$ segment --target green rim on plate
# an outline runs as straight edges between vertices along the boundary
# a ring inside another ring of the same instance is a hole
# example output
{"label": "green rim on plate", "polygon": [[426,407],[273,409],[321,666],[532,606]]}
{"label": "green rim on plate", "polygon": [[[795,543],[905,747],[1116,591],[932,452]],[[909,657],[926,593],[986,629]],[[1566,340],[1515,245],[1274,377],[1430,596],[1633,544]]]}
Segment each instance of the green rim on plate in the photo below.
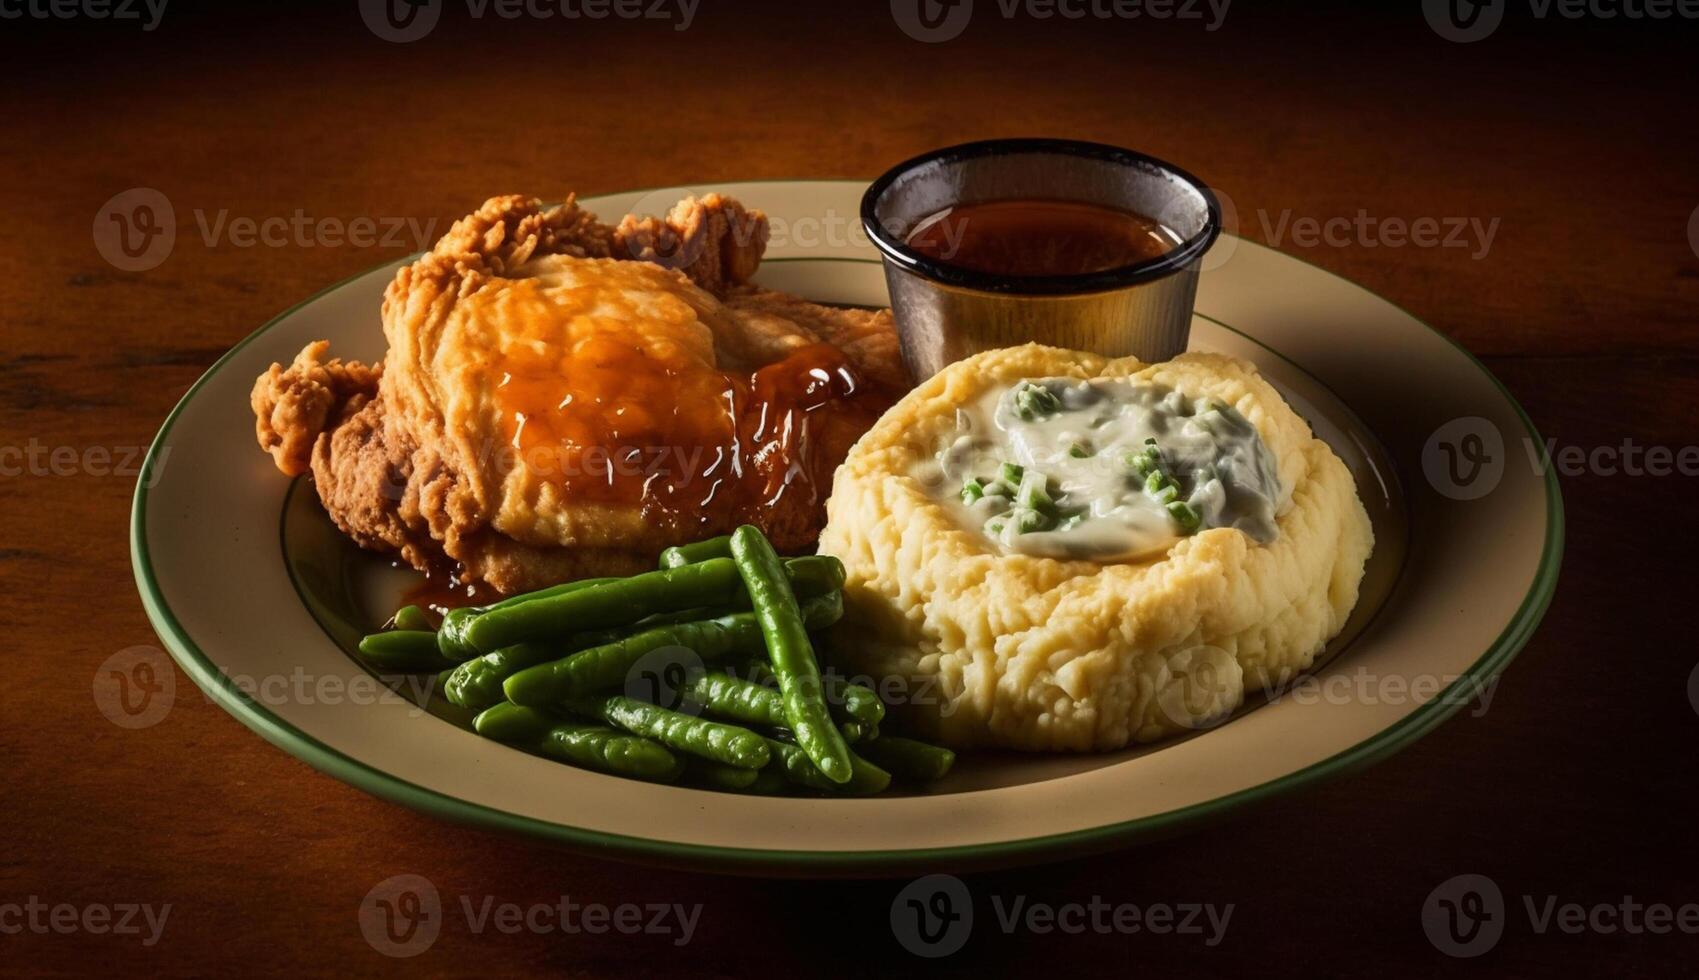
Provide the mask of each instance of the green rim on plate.
{"label": "green rim on plate", "polygon": [[[840,871],[889,872],[918,867],[958,867],[1011,863],[1089,853],[1154,837],[1379,761],[1433,729],[1469,701],[1458,695],[1494,678],[1526,643],[1553,598],[1564,544],[1563,502],[1557,478],[1549,467],[1544,472],[1547,512],[1541,558],[1530,586],[1514,615],[1492,644],[1438,696],[1388,727],[1334,755],[1284,776],[1211,800],[1144,817],[1071,832],[985,844],[913,849],[836,851],[773,850],[665,842],[590,830],[521,816],[428,789],[362,763],[304,733],[241,691],[194,642],[164,599],[154,571],[146,534],[149,487],[176,420],[200,388],[238,353],[296,311],[344,285],[394,263],[387,262],[328,287],[283,311],[226,352],[190,387],[165,420],[146,457],[133,502],[131,526],[132,566],[146,613],[180,667],[220,705],[265,739],[322,771],[380,797],[454,821],[534,836],[594,853],[666,864],[751,872]],[[1544,445],[1530,418],[1504,385],[1460,344],[1393,304],[1388,304],[1454,347],[1490,382],[1516,414],[1534,445]],[[1362,292],[1365,288],[1305,262]]]}

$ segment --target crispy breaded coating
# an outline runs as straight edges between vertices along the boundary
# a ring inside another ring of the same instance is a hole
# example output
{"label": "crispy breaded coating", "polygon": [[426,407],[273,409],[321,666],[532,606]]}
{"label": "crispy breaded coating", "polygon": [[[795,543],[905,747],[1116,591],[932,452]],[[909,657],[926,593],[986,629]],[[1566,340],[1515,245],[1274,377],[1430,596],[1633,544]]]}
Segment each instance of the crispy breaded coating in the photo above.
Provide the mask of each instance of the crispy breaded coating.
{"label": "crispy breaded coating", "polygon": [[[720,371],[747,372],[819,342],[836,345],[859,376],[897,392],[908,386],[888,311],[838,310],[747,285],[768,240],[766,216],[716,193],[681,201],[664,217],[628,217],[610,228],[569,200],[553,209],[521,196],[495,197],[455,223],[431,251],[400,271],[385,292],[383,318],[390,349],[381,367],[327,360],[327,342],[310,344],[288,369],[276,364],[256,382],[253,399],[259,442],[291,476],[310,468],[320,499],[336,524],[364,548],[394,553],[421,570],[446,569],[512,593],[589,575],[629,574],[646,568],[677,535],[645,509],[607,500],[577,499],[561,485],[506,464],[501,455],[515,439],[494,401],[505,380],[491,365],[521,354],[577,363],[572,352],[587,343],[617,343]],[[816,494],[791,493],[735,517],[757,522],[790,551],[810,547],[824,519],[824,486]],[[791,450],[805,460],[840,460],[872,418],[844,412],[818,412],[799,422]],[[699,410],[719,411],[717,399]]]}
{"label": "crispy breaded coating", "polygon": [[316,440],[376,395],[383,366],[325,358],[330,344],[321,340],[304,347],[287,369],[275,363],[257,379],[251,393],[257,440],[283,473],[293,476],[306,472]]}
{"label": "crispy breaded coating", "polygon": [[706,290],[723,296],[728,289],[751,278],[757,269],[770,234],[769,222],[763,211],[747,209],[733,199],[712,192],[700,198],[689,197],[677,203],[664,218],[626,215],[614,232],[614,258],[648,261],[681,271]]}

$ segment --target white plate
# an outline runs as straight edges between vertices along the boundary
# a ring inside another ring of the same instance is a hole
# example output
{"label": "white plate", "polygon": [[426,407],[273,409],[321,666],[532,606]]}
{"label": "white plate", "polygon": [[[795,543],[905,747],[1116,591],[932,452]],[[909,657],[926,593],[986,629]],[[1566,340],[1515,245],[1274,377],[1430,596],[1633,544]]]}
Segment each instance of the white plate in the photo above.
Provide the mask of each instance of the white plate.
{"label": "white plate", "polygon": [[[1381,758],[1433,728],[1499,672],[1531,634],[1553,592],[1562,546],[1561,498],[1550,471],[1519,465],[1522,441],[1543,445],[1520,408],[1481,365],[1438,333],[1358,286],[1264,247],[1225,236],[1206,260],[1192,345],[1252,359],[1352,468],[1376,526],[1377,546],[1356,615],[1309,680],[1209,731],[1153,747],[1094,757],[967,755],[951,778],[927,794],[850,800],[749,797],[631,781],[567,767],[483,740],[459,726],[452,708],[330,692],[371,689],[372,677],[350,654],[352,638],[381,621],[407,577],[356,551],[332,529],[306,484],[282,479],[255,443],[247,393],[258,373],[323,337],[342,358],[380,359],[379,304],[398,262],[338,284],[279,316],[233,348],[192,387],[161,428],[135,499],[131,541],[136,579],[151,619],[182,669],[250,728],[315,767],[386,798],[449,818],[527,833],[600,853],[668,863],[776,873],[873,872],[1019,862],[1122,845]],[[714,186],[771,215],[775,236],[758,281],[820,301],[883,306],[886,292],[877,258],[856,225],[862,183],[799,180]],[[592,198],[581,203],[607,220],[634,208],[659,213],[691,187]],[[1498,449],[1466,487],[1451,482],[1446,441]]]}

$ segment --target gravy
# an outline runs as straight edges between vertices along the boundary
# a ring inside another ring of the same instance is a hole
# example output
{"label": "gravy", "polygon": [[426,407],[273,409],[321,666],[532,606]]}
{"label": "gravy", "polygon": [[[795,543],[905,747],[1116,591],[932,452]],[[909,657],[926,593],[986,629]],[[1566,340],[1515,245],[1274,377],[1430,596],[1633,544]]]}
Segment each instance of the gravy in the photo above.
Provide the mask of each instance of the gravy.
{"label": "gravy", "polygon": [[1131,212],[1085,202],[1041,199],[1012,199],[953,205],[921,220],[905,239],[907,245],[923,255],[959,267],[994,275],[1022,277],[1082,275],[1114,269],[1158,258],[1174,248],[1181,240],[1172,230],[1153,219]]}

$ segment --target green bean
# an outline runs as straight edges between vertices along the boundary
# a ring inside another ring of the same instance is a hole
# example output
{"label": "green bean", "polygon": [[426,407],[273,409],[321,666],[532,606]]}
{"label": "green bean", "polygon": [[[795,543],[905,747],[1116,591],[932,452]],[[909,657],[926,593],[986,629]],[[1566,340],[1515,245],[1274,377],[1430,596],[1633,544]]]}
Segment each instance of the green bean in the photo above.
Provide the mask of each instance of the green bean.
{"label": "green bean", "polygon": [[707,788],[729,791],[743,791],[756,782],[763,770],[735,767],[693,756],[686,762],[685,780]]}
{"label": "green bean", "polygon": [[438,634],[439,646],[443,655],[456,662],[466,661],[479,653],[465,637],[466,629],[474,619],[487,612],[497,609],[508,608],[541,599],[567,594],[597,585],[618,580],[611,578],[589,578],[518,595],[484,606],[451,609],[444,615]]}
{"label": "green bean", "polygon": [[1201,515],[1186,502],[1177,500],[1166,504],[1166,509],[1183,531],[1188,535],[1197,531],[1201,525]]}
{"label": "green bean", "polygon": [[[445,692],[451,703],[475,710],[481,710],[504,700],[503,682],[510,676],[532,666],[553,661],[578,651],[615,642],[630,634],[630,630],[603,630],[574,635],[561,643],[521,643],[468,660],[455,668]],[[632,629],[650,625],[658,626],[670,621],[681,621],[675,617],[706,618],[699,609],[685,612],[648,617]]]}
{"label": "green bean", "polygon": [[436,673],[453,664],[440,654],[435,634],[426,631],[390,630],[365,636],[359,643],[359,652],[380,669],[401,673]]}
{"label": "green bean", "polygon": [[1137,475],[1143,478],[1143,490],[1166,510],[1184,535],[1191,535],[1201,528],[1201,515],[1185,501],[1180,500],[1181,487],[1170,471],[1154,438],[1147,438],[1145,447],[1140,453],[1127,456],[1128,463]]}
{"label": "green bean", "polygon": [[758,769],[768,763],[770,755],[762,737],[745,729],[699,718],[619,695],[568,699],[565,703],[569,710],[590,717],[597,718],[623,730],[652,739],[672,749],[736,767]]}
{"label": "green bean", "polygon": [[1012,401],[1017,415],[1021,420],[1030,421],[1056,413],[1061,409],[1061,402],[1058,396],[1047,387],[1023,380],[1012,392]]}
{"label": "green bean", "polygon": [[[787,724],[781,695],[771,687],[716,671],[707,671],[689,679],[678,689],[686,700],[700,704],[707,713],[747,724],[785,728]],[[839,727],[847,744],[851,744],[876,736],[876,727],[852,720],[840,722]]]}
{"label": "green bean", "polygon": [[793,785],[775,764],[771,763],[757,772],[756,779],[743,791],[749,794],[764,795],[785,795],[792,791]]}
{"label": "green bean", "polygon": [[[728,559],[709,560],[600,583],[512,605],[499,605],[475,616],[461,628],[461,640],[480,654],[517,643],[567,635],[574,632],[630,625],[651,614],[678,611],[694,607],[723,608],[736,603],[745,593],[735,565]],[[796,570],[786,570],[809,581],[808,592],[837,588],[844,578],[841,563],[821,556],[796,560]]]}
{"label": "green bean", "polygon": [[[875,727],[885,720],[885,705],[874,691],[865,684],[854,683],[835,671],[821,671],[821,682],[826,690],[826,703],[841,727],[848,722],[857,722]],[[752,657],[742,664],[742,680],[770,688],[776,688],[778,681],[770,664],[757,657]]]}
{"label": "green bean", "polygon": [[504,681],[524,669],[560,659],[564,656],[619,640],[628,633],[623,630],[594,630],[585,634],[579,634],[556,644],[515,644],[465,662],[455,669],[447,690],[450,703],[474,710],[482,710],[507,697],[500,688]]}
{"label": "green bean", "polygon": [[[785,572],[799,601],[825,596],[840,591],[846,579],[846,571],[841,561],[834,556],[813,555],[783,560]],[[722,612],[741,612],[750,611],[752,607],[747,592],[743,591],[740,584],[738,595]]]}
{"label": "green bean", "polygon": [[[822,672],[823,686],[829,705],[840,721],[855,720],[867,725],[877,726],[884,718],[886,709],[878,694],[864,685],[850,681],[835,671]],[[776,686],[777,680],[769,663],[763,660],[752,658],[743,665],[743,680],[771,688]]]}
{"label": "green bean", "polygon": [[[785,572],[799,601],[826,596],[841,590],[846,578],[846,573],[841,561],[834,556],[813,555],[784,560]],[[645,622],[670,617],[675,621],[712,618],[725,613],[750,611],[752,607],[748,594],[742,589],[740,581],[738,594],[731,602],[720,608],[699,610],[700,615],[664,614],[650,617]]]}
{"label": "green bean", "polygon": [[824,775],[835,783],[848,783],[853,776],[849,750],[834,722],[825,701],[820,674],[797,601],[776,553],[757,527],[744,524],[733,533],[731,545],[737,569],[754,606],[784,701],[785,714],[800,746]]}
{"label": "green bean", "polygon": [[1035,470],[1026,474],[1016,494],[1015,501],[1016,507],[1032,510],[1045,515],[1052,515],[1056,513],[1056,505],[1049,492],[1049,478]]}
{"label": "green bean", "polygon": [[[877,726],[870,726],[854,721],[839,722],[839,729],[847,745],[854,746],[879,737],[879,730]],[[767,734],[782,741],[794,742],[794,733],[788,728],[781,726],[772,726]]]}
{"label": "green bean", "polygon": [[834,671],[824,675],[825,694],[830,702],[849,718],[870,725],[876,725],[883,721],[887,710],[876,691],[851,681]]}
{"label": "green bean", "polygon": [[568,697],[623,687],[642,658],[658,650],[681,647],[695,652],[705,662],[760,644],[760,634],[751,614],[735,614],[714,620],[662,627],[519,671],[508,678],[502,686],[506,697],[515,703],[543,706],[556,703]]}
{"label": "green bean", "polygon": [[[736,613],[710,620],[662,626],[517,671],[502,684],[506,698],[516,703],[544,706],[554,704],[567,697],[623,687],[638,663],[650,653],[669,647],[688,648],[704,661],[714,661],[733,655],[754,653],[763,648],[764,638],[755,613]],[[818,627],[834,623],[842,614],[841,592],[809,600],[805,605],[806,619]]]}
{"label": "green bean", "polygon": [[503,682],[515,673],[530,666],[555,659],[573,650],[571,644],[522,643],[468,660],[454,668],[445,687],[445,695],[451,703],[475,710],[481,710],[504,701]]}
{"label": "green bean", "polygon": [[781,773],[787,782],[793,785],[830,793],[838,789],[839,784],[825,777],[803,750],[791,743],[768,737],[767,742],[771,757],[770,767]]}
{"label": "green bean", "polygon": [[850,756],[852,771],[851,779],[840,787],[841,791],[851,795],[875,795],[889,788],[892,778],[891,773],[851,751]]}
{"label": "green bean", "polygon": [[465,627],[484,610],[477,607],[463,607],[448,610],[444,615],[437,634],[440,652],[447,658],[457,662],[462,662],[478,654],[464,638]]}
{"label": "green bean", "polygon": [[[533,614],[513,618],[516,608],[548,601],[557,616],[569,616],[586,608],[597,610],[600,615],[577,624],[579,631],[615,626],[626,626],[662,615],[683,613],[693,605],[703,608],[705,615],[692,617],[700,619],[717,612],[750,608],[748,598],[737,578],[719,566],[697,584],[710,584],[715,573],[733,580],[727,591],[709,589],[704,602],[680,605],[669,602],[653,616],[643,613],[643,596],[665,586],[667,580],[653,577],[677,571],[671,568],[626,579],[610,578],[585,579],[514,597],[488,606],[456,609],[445,615],[437,639],[444,655],[457,662],[513,644],[488,640],[489,631],[503,628],[525,630],[521,623],[534,625]],[[814,597],[840,589],[847,578],[843,564],[833,556],[807,556],[786,561],[786,571],[800,596]],[[599,600],[567,600],[563,609],[559,603],[565,596],[601,586],[621,586],[613,593],[598,590]],[[474,623],[493,613],[496,622],[477,629],[484,646],[473,643]],[[560,634],[551,628],[536,636],[519,635],[513,643]],[[611,616],[609,608],[621,611]],[[497,646],[486,649],[492,641]]]}
{"label": "green bean", "polygon": [[943,778],[950,770],[955,760],[955,753],[948,749],[911,739],[894,736],[882,736],[857,747],[859,751],[872,761],[886,769],[899,779],[912,782],[930,782]]}
{"label": "green bean", "polygon": [[465,628],[464,639],[476,650],[484,654],[516,643],[565,636],[578,632],[629,625],[650,614],[703,606],[722,606],[736,597],[738,580],[735,565],[727,559],[717,559],[671,569],[653,571],[587,588],[541,598],[511,606],[494,608],[473,618]]}
{"label": "green bean", "polygon": [[611,582],[620,581],[619,577],[605,576],[578,579],[523,593],[516,594],[477,608],[479,612],[502,608],[509,608],[540,599],[548,598]]}
{"label": "green bean", "polygon": [[822,773],[807,753],[797,745],[769,737],[766,741],[772,756],[771,767],[781,773],[786,780],[794,785],[823,792],[853,795],[874,795],[889,787],[891,777],[889,773],[846,749],[851,774],[848,780],[835,782]]}
{"label": "green bean", "polygon": [[[797,597],[802,600],[841,590],[847,578],[846,570],[841,560],[834,556],[826,555],[815,555],[788,559],[783,562],[784,573]],[[745,602],[749,601],[746,593],[742,598]]]}
{"label": "green bean", "polygon": [[522,743],[535,743],[541,739],[552,729],[563,722],[554,712],[504,703],[488,707],[473,719],[473,728],[478,734],[497,741]]}
{"label": "green bean", "polygon": [[[815,555],[785,560],[785,565],[794,589],[801,598],[824,594],[842,587],[846,579],[845,567],[835,556]],[[731,557],[730,535],[722,535],[689,544],[667,548],[661,553],[659,567],[664,570],[711,559]],[[742,608],[748,608],[746,595]]]}
{"label": "green bean", "polygon": [[676,567],[718,557],[730,558],[729,534],[716,537],[684,545],[670,547],[662,551],[660,556],[659,567],[663,569]]}
{"label": "green bean", "polygon": [[664,746],[649,739],[624,733],[604,726],[566,723],[557,725],[544,736],[538,746],[540,753],[562,760],[616,774],[633,776],[654,781],[672,781],[683,772],[683,763]]}
{"label": "green bean", "polygon": [[[846,569],[836,556],[811,555],[784,559],[785,572],[799,600],[821,597],[841,590],[847,578]],[[738,594],[727,606],[701,610],[704,614],[690,618],[705,619],[721,613],[750,611],[751,603],[740,582]],[[660,619],[656,616],[649,619]]]}
{"label": "green bean", "polygon": [[408,605],[397,611],[392,619],[393,629],[411,631],[434,631],[429,616],[424,609],[417,605]]}
{"label": "green bean", "polygon": [[707,712],[736,721],[755,725],[782,726],[786,724],[782,698],[777,691],[763,685],[714,671],[709,671],[688,679],[681,687],[680,692],[686,699],[701,704]]}
{"label": "green bean", "polygon": [[650,779],[670,780],[679,774],[681,763],[665,747],[648,739],[617,732],[609,728],[564,721],[553,712],[503,703],[480,712],[473,722],[474,731],[485,737],[530,748],[556,758],[610,772]]}
{"label": "green bean", "polygon": [[758,684],[768,688],[776,690],[778,685],[777,679],[764,653],[760,656],[750,658],[741,665],[740,678],[750,683]]}

